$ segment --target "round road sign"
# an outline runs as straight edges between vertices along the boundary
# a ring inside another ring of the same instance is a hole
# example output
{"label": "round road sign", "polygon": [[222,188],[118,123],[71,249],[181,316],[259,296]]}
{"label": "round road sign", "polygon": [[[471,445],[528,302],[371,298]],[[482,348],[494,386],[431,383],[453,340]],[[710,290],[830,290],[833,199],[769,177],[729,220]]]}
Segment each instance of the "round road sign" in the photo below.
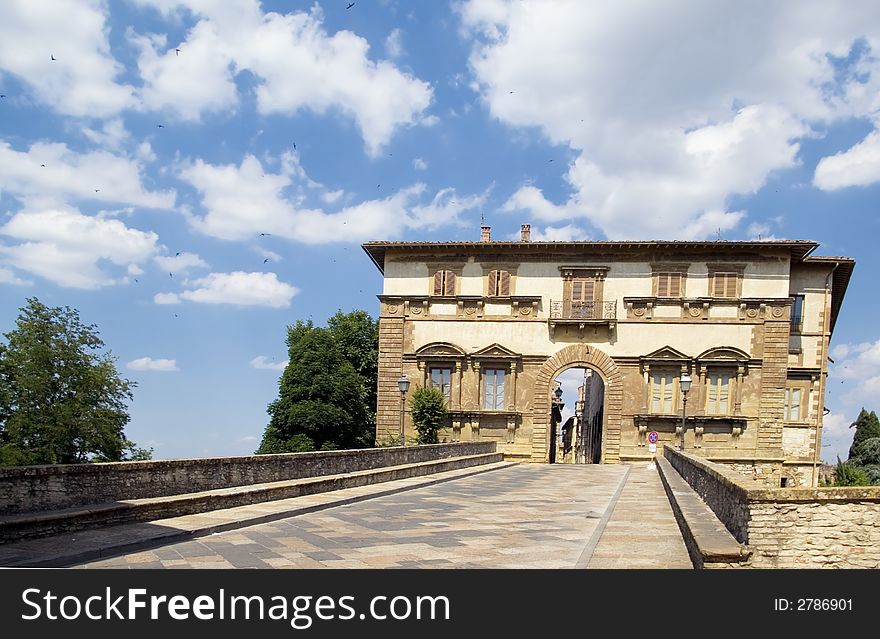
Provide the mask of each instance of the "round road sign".
{"label": "round road sign", "polygon": [[658,442],[659,436],[657,432],[655,431],[651,431],[648,435],[648,440],[650,444],[655,444]]}

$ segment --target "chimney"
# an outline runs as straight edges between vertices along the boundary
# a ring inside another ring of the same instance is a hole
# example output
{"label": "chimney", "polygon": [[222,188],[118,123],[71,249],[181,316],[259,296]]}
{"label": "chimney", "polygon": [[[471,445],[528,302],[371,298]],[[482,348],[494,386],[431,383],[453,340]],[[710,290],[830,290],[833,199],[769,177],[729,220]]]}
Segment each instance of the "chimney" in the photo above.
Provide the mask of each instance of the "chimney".
{"label": "chimney", "polygon": [[530,242],[530,224],[521,224],[521,242]]}
{"label": "chimney", "polygon": [[481,226],[481,242],[490,242],[490,234],[491,226]]}

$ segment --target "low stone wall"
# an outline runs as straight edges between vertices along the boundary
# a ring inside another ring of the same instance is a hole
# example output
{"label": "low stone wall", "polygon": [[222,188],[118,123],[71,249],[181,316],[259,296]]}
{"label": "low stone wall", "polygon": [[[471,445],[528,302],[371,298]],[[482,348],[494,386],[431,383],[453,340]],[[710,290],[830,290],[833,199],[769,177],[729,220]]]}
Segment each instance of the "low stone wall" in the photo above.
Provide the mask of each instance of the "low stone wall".
{"label": "low stone wall", "polygon": [[880,487],[800,488],[769,489],[757,481],[739,475],[736,471],[666,446],[663,455],[710,507],[739,542],[747,544],[752,554],[747,566],[763,568],[811,568],[832,567],[880,568]]}
{"label": "low stone wall", "polygon": [[158,461],[12,467],[0,467],[0,515],[51,510],[123,500],[166,496],[261,483],[321,476],[463,456],[495,452],[495,442],[467,442],[430,445],[235,457],[200,458]]}

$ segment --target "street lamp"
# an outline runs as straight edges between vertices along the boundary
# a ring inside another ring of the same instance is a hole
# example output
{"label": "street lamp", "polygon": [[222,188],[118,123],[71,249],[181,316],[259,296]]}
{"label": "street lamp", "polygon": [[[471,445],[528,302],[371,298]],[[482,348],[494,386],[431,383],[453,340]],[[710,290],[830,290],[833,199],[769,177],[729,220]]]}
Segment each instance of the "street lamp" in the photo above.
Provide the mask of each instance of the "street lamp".
{"label": "street lamp", "polygon": [[686,409],[687,395],[690,389],[692,382],[692,380],[687,372],[682,374],[680,381],[680,386],[682,393],[682,414],[681,435],[680,450],[684,451],[685,445],[686,415]]}
{"label": "street lamp", "polygon": [[405,374],[402,374],[397,383],[401,394],[400,426],[401,446],[405,446],[404,421],[405,409],[405,397],[410,385],[410,381]]}

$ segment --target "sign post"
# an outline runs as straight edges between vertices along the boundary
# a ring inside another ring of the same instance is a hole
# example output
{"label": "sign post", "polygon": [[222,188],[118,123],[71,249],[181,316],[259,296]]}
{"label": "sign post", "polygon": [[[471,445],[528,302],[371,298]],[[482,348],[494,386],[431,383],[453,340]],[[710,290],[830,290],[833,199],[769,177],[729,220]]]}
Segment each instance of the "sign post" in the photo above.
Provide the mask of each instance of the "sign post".
{"label": "sign post", "polygon": [[655,462],[654,457],[656,454],[657,447],[657,443],[659,439],[659,434],[655,431],[651,431],[648,435],[649,452],[651,453],[652,459],[647,468],[651,470],[655,469]]}

